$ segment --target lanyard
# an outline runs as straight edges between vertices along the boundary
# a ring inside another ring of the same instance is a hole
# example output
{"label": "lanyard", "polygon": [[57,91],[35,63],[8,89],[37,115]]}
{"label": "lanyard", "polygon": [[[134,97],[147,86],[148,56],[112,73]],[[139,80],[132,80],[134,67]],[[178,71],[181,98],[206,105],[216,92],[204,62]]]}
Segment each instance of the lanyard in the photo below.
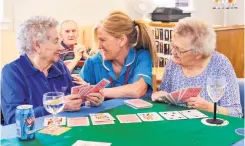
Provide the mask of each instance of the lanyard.
{"label": "lanyard", "polygon": [[[128,75],[130,70],[130,66],[127,66],[126,76],[125,79],[124,84],[125,86],[128,82]],[[112,80],[112,77],[110,77],[110,81],[111,87],[114,87],[114,84]]]}

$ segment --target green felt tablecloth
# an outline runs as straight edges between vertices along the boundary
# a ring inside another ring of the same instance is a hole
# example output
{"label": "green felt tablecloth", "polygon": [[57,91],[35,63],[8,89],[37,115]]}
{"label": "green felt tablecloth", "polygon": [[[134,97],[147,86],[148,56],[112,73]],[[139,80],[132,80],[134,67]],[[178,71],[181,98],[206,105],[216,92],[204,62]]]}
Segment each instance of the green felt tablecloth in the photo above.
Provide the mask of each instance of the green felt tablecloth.
{"label": "green felt tablecloth", "polygon": [[[23,145],[27,146],[32,145],[38,146],[45,145],[60,146],[58,145],[70,146],[78,140],[96,141],[103,142],[108,142],[112,143],[112,146],[128,146],[132,145],[137,146],[161,146],[165,145],[170,146],[190,146],[194,145],[199,146],[229,146],[245,137],[240,136],[235,133],[235,129],[239,128],[244,127],[244,123],[243,119],[235,118],[227,116],[219,115],[218,114],[218,118],[222,118],[229,121],[229,125],[222,127],[215,127],[207,126],[201,123],[201,119],[194,119],[182,120],[170,121],[166,120],[155,122],[148,122],[125,124],[121,124],[115,116],[121,114],[127,114],[147,112],[156,112],[182,110],[186,110],[186,108],[166,105],[158,103],[154,103],[153,108],[145,109],[134,109],[126,105],[115,108],[107,111],[112,114],[112,116],[116,118],[115,124],[111,125],[99,125],[93,126],[90,118],[90,126],[84,127],[74,127],[67,132],[59,136],[53,136],[44,134],[36,133],[36,137],[34,140],[22,142],[17,139],[10,139],[1,141],[3,146],[8,145]],[[212,117],[212,113],[205,112],[201,111],[205,114]]]}

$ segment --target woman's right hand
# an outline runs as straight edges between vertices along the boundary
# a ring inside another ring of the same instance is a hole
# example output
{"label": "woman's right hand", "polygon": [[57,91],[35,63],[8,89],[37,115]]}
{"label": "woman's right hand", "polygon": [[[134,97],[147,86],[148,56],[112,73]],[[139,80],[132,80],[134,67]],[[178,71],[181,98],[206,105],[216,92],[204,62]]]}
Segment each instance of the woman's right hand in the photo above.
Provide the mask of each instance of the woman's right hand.
{"label": "woman's right hand", "polygon": [[151,97],[152,101],[156,101],[163,102],[165,101],[164,98],[160,98],[167,95],[168,93],[164,91],[158,91],[154,93],[153,93]]}

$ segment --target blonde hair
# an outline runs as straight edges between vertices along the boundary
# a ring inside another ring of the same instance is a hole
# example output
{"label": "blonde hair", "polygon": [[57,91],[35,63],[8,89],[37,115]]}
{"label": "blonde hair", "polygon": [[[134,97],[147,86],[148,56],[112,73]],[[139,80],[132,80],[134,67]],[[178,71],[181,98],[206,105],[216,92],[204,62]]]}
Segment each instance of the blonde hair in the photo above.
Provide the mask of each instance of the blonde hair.
{"label": "blonde hair", "polygon": [[181,19],[176,25],[174,28],[174,34],[176,34],[182,37],[190,37],[192,38],[193,50],[202,54],[205,56],[209,56],[213,51],[214,53],[216,46],[216,34],[214,30],[211,26],[207,24],[202,21],[191,18],[188,17],[188,18]]}
{"label": "blonde hair", "polygon": [[[105,31],[111,35],[116,38],[119,38],[125,35],[127,36],[130,47],[135,47],[137,51],[138,50],[143,49],[149,50],[151,55],[153,64],[156,62],[156,47],[152,32],[152,31],[149,25],[147,24],[142,20],[133,21],[128,15],[120,11],[115,11],[111,13],[110,13],[108,17],[106,17],[103,22],[102,20],[100,23],[103,27]],[[100,25],[96,25],[94,31],[94,39],[97,40],[97,29],[98,29]]]}

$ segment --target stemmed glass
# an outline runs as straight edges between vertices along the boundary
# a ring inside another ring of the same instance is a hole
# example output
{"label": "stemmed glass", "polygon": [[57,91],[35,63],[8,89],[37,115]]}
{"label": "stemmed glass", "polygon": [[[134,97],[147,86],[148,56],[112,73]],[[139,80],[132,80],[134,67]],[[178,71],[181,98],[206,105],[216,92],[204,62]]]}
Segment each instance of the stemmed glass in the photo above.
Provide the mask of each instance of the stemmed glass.
{"label": "stemmed glass", "polygon": [[55,127],[57,127],[56,116],[56,115],[63,110],[64,106],[64,93],[60,92],[48,92],[43,95],[43,103],[44,107],[47,111],[53,115],[53,123]]}
{"label": "stemmed glass", "polygon": [[224,76],[211,76],[213,77],[208,77],[207,82],[207,90],[208,94],[213,102],[214,102],[214,114],[212,119],[207,119],[206,122],[212,124],[222,124],[223,122],[223,120],[219,119],[216,118],[216,115],[217,103],[221,98],[224,94],[224,90],[226,85],[226,80]]}

